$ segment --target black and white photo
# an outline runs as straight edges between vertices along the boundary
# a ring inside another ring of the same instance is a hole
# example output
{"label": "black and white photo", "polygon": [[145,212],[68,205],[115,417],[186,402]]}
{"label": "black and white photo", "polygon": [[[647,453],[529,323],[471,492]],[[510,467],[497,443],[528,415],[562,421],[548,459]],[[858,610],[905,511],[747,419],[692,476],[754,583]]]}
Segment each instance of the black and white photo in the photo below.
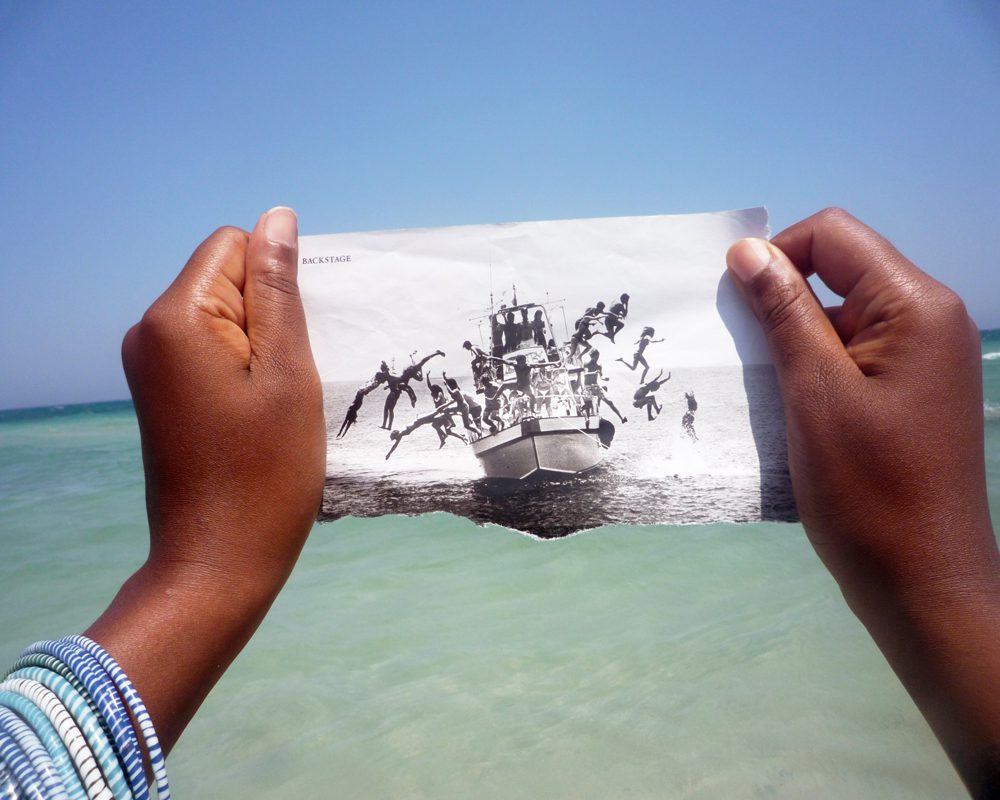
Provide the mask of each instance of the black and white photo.
{"label": "black and white photo", "polygon": [[793,519],[782,413],[773,370],[761,334],[725,273],[724,251],[740,237],[768,235],[765,209],[721,213],[535,222],[301,237],[300,282],[313,351],[323,383],[328,436],[327,479],[321,518],[448,512],[546,538],[606,525]]}

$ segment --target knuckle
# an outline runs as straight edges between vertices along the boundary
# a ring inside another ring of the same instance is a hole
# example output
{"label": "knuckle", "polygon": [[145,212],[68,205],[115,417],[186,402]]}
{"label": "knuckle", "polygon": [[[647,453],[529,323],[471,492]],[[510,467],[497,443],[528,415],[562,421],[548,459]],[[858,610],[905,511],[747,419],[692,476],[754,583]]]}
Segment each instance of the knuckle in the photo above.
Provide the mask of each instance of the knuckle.
{"label": "knuckle", "polygon": [[766,335],[771,336],[779,334],[790,325],[793,325],[803,317],[806,291],[804,284],[787,281],[771,282],[759,291],[758,298],[758,306],[761,310],[760,321]]}
{"label": "knuckle", "polygon": [[218,242],[223,245],[238,246],[245,244],[249,239],[249,234],[245,231],[235,226],[226,225],[218,228],[212,233],[209,239]]}
{"label": "knuckle", "polygon": [[816,215],[818,220],[826,224],[837,226],[855,222],[856,218],[844,209],[840,207],[831,206],[823,209]]}
{"label": "knuckle", "polygon": [[273,261],[268,263],[267,267],[258,274],[257,279],[262,286],[282,296],[298,299],[299,295],[297,281],[284,267],[284,261]]}

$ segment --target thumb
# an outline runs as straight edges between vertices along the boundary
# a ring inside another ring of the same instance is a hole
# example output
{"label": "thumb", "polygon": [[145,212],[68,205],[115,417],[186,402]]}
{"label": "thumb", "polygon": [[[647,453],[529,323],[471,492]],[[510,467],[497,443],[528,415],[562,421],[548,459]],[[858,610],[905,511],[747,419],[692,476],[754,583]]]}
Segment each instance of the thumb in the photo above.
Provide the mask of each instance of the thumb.
{"label": "thumb", "polygon": [[727,262],[731,276],[763,329],[786,401],[802,398],[802,394],[821,390],[822,378],[833,373],[844,378],[851,372],[860,374],[804,276],[780,249],[764,239],[748,238],[736,242],[727,253]]}
{"label": "thumb", "polygon": [[252,359],[263,359],[266,363],[281,365],[299,363],[303,357],[309,358],[309,343],[304,314],[297,282],[298,250],[297,218],[292,208],[276,207],[263,214],[252,232],[247,246],[244,297],[246,312],[246,327],[251,349]]}

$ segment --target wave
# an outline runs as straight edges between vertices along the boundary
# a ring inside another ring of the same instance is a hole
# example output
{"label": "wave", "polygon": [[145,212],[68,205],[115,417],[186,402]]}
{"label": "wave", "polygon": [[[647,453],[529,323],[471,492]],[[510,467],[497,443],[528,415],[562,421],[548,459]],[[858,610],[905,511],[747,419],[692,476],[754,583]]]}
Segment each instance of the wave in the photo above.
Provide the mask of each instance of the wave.
{"label": "wave", "polygon": [[984,402],[984,419],[987,421],[1000,420],[1000,407],[989,402]]}
{"label": "wave", "polygon": [[1000,352],[991,352],[987,353],[982,353],[982,360],[989,361],[1000,360]]}

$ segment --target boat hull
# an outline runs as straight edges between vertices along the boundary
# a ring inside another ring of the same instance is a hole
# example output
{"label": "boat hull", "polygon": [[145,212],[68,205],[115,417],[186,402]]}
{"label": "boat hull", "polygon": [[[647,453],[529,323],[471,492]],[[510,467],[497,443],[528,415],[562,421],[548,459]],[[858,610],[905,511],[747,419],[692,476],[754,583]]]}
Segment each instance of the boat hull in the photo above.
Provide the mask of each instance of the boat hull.
{"label": "boat hull", "polygon": [[487,478],[523,480],[539,478],[563,478],[584,472],[598,466],[606,449],[601,437],[607,438],[608,421],[602,430],[600,417],[567,416],[538,418],[523,421],[496,433],[487,435],[470,445],[482,465]]}

